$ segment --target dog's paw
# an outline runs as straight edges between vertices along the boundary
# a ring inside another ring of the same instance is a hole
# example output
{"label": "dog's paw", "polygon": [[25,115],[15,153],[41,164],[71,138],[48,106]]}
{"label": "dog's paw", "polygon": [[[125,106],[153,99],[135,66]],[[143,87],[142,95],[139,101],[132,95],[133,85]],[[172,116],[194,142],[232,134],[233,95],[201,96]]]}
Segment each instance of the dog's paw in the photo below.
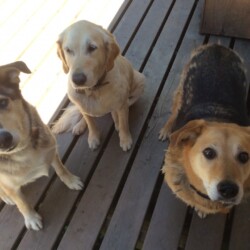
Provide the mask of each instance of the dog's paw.
{"label": "dog's paw", "polygon": [[132,137],[130,136],[125,137],[127,138],[120,138],[120,146],[125,152],[131,149],[133,141],[132,142]]}
{"label": "dog's paw", "polygon": [[83,119],[81,119],[72,129],[72,133],[75,135],[79,135],[83,133],[85,130],[87,125],[86,124],[85,120]]}
{"label": "dog's paw", "polygon": [[82,190],[84,186],[83,182],[81,181],[79,177],[71,174],[71,175],[64,176],[62,179],[62,180],[69,189],[76,190]]}
{"label": "dog's paw", "polygon": [[35,212],[32,212],[28,215],[24,216],[25,221],[25,225],[27,229],[29,229],[37,231],[43,228],[42,221],[42,219],[40,215],[34,211]]}
{"label": "dog's paw", "polygon": [[88,144],[90,149],[93,150],[97,149],[97,148],[100,144],[100,139],[98,135],[89,135],[88,140]]}
{"label": "dog's paw", "polygon": [[68,129],[68,125],[64,124],[65,123],[60,122],[60,120],[56,122],[53,126],[51,130],[52,130],[52,133],[57,134],[59,134],[67,131]]}
{"label": "dog's paw", "polygon": [[159,133],[158,139],[162,141],[164,141],[169,137],[169,133],[166,129],[162,128]]}
{"label": "dog's paw", "polygon": [[202,219],[206,218],[207,217],[207,213],[203,212],[196,208],[194,208],[198,216]]}

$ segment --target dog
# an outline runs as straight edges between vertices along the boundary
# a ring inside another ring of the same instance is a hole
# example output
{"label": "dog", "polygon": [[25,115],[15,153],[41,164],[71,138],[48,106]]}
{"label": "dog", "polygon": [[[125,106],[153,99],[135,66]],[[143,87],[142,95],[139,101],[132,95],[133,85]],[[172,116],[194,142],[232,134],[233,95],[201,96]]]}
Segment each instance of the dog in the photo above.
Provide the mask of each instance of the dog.
{"label": "dog", "polygon": [[206,215],[219,212],[226,213],[235,205],[239,204],[249,193],[250,185],[250,162],[249,158],[250,150],[250,130],[246,104],[248,87],[244,65],[240,56],[230,49],[217,44],[210,44],[202,46],[195,50],[183,71],[180,82],[174,97],[171,116],[159,133],[159,139],[164,140],[169,137],[169,145],[165,155],[165,161],[162,169],[165,181],[176,195],[187,204],[195,208],[199,216],[203,219]]}
{"label": "dog", "polygon": [[144,91],[145,81],[144,75],[134,69],[128,60],[120,54],[120,50],[114,36],[108,31],[97,25],[87,21],[82,20],[73,24],[64,30],[59,36],[57,43],[57,53],[62,62],[64,72],[69,73],[68,80],[68,97],[75,106],[70,107],[63,115],[53,127],[53,133],[59,133],[72,130],[73,134],[79,134],[83,133],[87,125],[89,131],[88,142],[90,149],[96,149],[100,143],[100,133],[95,124],[93,117],[99,117],[111,112],[113,118],[116,130],[119,131],[120,145],[124,151],[130,150],[132,143],[132,139],[129,127],[129,107],[137,101]]}
{"label": "dog", "polygon": [[78,190],[82,189],[83,185],[79,178],[71,174],[65,167],[60,160],[56,148],[56,141],[51,131],[41,120],[35,108],[26,101],[22,96],[19,86],[20,81],[19,76],[20,72],[29,74],[31,72],[25,63],[21,61],[19,61],[6,65],[0,66],[0,198],[7,204],[12,205],[16,205],[23,216],[27,229],[40,230],[42,227],[42,221],[41,217],[31,206],[26,200],[25,196],[21,191],[21,187],[29,183],[33,182],[38,178],[42,176],[48,176],[48,171],[51,163],[56,173],[62,181],[71,189]]}

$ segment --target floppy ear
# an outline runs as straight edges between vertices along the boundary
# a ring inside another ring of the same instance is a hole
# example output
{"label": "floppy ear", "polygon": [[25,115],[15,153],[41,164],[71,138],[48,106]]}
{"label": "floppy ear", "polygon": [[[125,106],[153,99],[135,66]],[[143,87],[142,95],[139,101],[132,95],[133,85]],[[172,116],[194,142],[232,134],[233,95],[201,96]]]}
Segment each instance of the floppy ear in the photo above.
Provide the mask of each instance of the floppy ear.
{"label": "floppy ear", "polygon": [[189,122],[185,125],[185,126],[178,130],[173,133],[170,137],[170,144],[173,146],[181,146],[187,143],[191,143],[192,144],[196,141],[197,137],[201,134],[202,130],[205,126],[205,121],[203,120],[194,120]]}
{"label": "floppy ear", "polygon": [[32,72],[30,70],[25,63],[21,61],[17,61],[12,63],[0,66],[1,74],[8,78],[9,82],[14,84],[18,84],[20,81],[19,76],[20,72],[21,72],[29,74]]}
{"label": "floppy ear", "polygon": [[107,57],[106,70],[107,72],[111,70],[112,69],[114,65],[114,61],[117,56],[119,55],[120,51],[119,47],[116,41],[114,36],[110,33],[107,30],[108,34],[107,51]]}
{"label": "floppy ear", "polygon": [[62,46],[62,36],[61,34],[57,42],[57,54],[60,59],[61,59],[63,67],[64,72],[67,74],[69,72],[69,68],[66,61]]}
{"label": "floppy ear", "polygon": [[8,64],[0,66],[0,69],[10,68],[12,67],[17,69],[21,72],[25,73],[30,74],[31,72],[27,65],[22,61],[18,61]]}

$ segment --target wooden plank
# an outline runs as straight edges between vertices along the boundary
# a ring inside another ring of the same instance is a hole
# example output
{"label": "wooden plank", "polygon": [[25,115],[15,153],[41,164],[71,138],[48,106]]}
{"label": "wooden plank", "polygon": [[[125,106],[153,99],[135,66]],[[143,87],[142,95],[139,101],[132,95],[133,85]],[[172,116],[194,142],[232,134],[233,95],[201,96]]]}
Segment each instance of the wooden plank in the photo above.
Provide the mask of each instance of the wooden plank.
{"label": "wooden plank", "polygon": [[247,0],[221,0],[219,1],[215,0],[206,0],[205,3],[202,22],[201,28],[201,32],[205,33],[237,37],[244,38],[250,38],[250,32],[249,28],[250,18],[250,2]]}
{"label": "wooden plank", "polygon": [[[108,228],[101,246],[101,249],[134,249],[136,244],[149,202],[160,170],[164,155],[164,151],[165,145],[161,143],[157,140],[157,135],[160,129],[159,123],[153,117],[148,126],[148,130],[143,140],[134,162],[118,203]],[[170,34],[168,28],[170,25],[177,32],[178,29],[175,25],[178,19],[179,28],[184,28],[194,3],[194,1],[186,1],[184,5],[182,1],[177,1],[173,8],[168,21],[165,27],[165,33],[163,30],[160,36],[158,42],[164,44],[166,53],[173,53],[174,47],[167,51],[166,39]],[[150,82],[151,75],[155,73],[157,65],[151,69],[151,73],[148,77]],[[149,151],[151,155],[147,155]],[[146,99],[149,100],[150,96]]]}
{"label": "wooden plank", "polygon": [[[0,41],[0,48],[2,48],[14,37],[17,32],[21,30],[26,23],[34,17],[39,10],[46,2],[41,0],[35,2],[31,0],[26,0],[20,5],[13,4],[11,5],[17,7],[17,9],[13,12],[15,13],[11,13],[9,18],[5,20],[5,24],[1,26],[0,33],[1,40]],[[3,13],[10,13],[10,10],[7,10],[3,9],[6,11],[1,11],[1,15]],[[22,11],[25,9],[27,11]]]}
{"label": "wooden plank", "polygon": [[[27,45],[31,45],[34,39],[49,22],[53,17],[61,6],[63,1],[67,1],[65,0],[58,0],[60,1],[53,2],[49,1],[44,5],[42,7],[37,14],[32,20],[32,22],[29,22],[25,24],[19,32],[15,34],[11,41],[7,43],[7,45],[2,48],[1,47],[1,51],[0,56],[2,61],[3,59],[1,58],[17,58],[18,55],[22,54],[27,47]],[[16,41],[19,41],[18,46],[16,46]],[[32,34],[31,36],[27,36],[27,34]],[[34,29],[35,26],[35,31]]]}
{"label": "wooden plank", "polygon": [[[68,249],[70,246],[70,242],[74,242],[74,247],[80,248],[83,241],[86,249],[92,249],[99,232],[109,209],[112,203],[118,187],[121,180],[126,171],[126,167],[130,159],[132,152],[132,150],[126,154],[117,148],[118,140],[117,136],[115,133],[111,138],[107,147],[83,196],[62,240],[59,249]],[[166,26],[161,36],[160,43],[155,45],[149,65],[146,65],[148,82],[154,82],[154,85],[148,85],[143,96],[136,105],[132,107],[130,119],[131,131],[135,142],[143,126],[148,113],[157,92],[159,85],[169,63],[174,53],[174,49],[172,44],[176,44],[180,36],[190,10],[183,7],[178,11],[177,7],[172,14],[169,23],[175,23],[178,17],[180,25],[175,29],[175,33],[173,34],[170,24]],[[162,63],[159,67],[158,62],[159,62],[158,55],[162,47],[166,48],[162,54],[161,53]],[[193,1],[187,1],[190,3],[185,5],[187,6],[192,5]],[[105,173],[109,172],[109,177],[108,179]]]}
{"label": "wooden plank", "polygon": [[2,26],[8,21],[10,17],[15,14],[16,10],[17,12],[18,10],[23,3],[23,1],[21,0],[17,0],[14,5],[13,2],[7,0],[2,3],[1,4],[1,9],[4,10],[1,15],[0,18],[0,26]]}
{"label": "wooden plank", "polygon": [[230,237],[229,250],[239,250],[237,249],[244,250],[248,250],[250,249],[250,245],[249,236],[250,231],[249,227],[250,223],[250,205],[249,201],[244,203],[243,203],[236,208],[235,210],[232,227]]}
{"label": "wooden plank", "polygon": [[150,250],[155,249],[159,250],[172,249],[178,249],[178,245],[184,222],[186,213],[186,205],[172,194],[171,190],[167,187],[166,183],[163,183],[157,202],[152,219],[151,218],[150,224],[143,246],[142,250]]}
{"label": "wooden plank", "polygon": [[[139,0],[134,0],[129,6],[125,13],[126,17],[121,19],[118,25],[113,33],[116,37],[118,43],[120,47],[121,51],[123,51],[128,42],[136,28],[138,24],[143,17],[143,15],[150,4],[151,0],[143,0],[137,1]],[[135,13],[136,10],[136,15]]]}
{"label": "wooden plank", "polygon": [[152,39],[155,39],[160,28],[164,23],[167,15],[172,3],[172,0],[157,0],[159,1],[154,1],[149,11],[142,24],[137,32],[135,37],[131,43],[130,47],[127,53],[126,52],[126,57],[132,62],[135,68],[139,69],[142,64],[146,54],[148,53],[152,44]]}
{"label": "wooden plank", "polygon": [[206,218],[204,219],[200,219],[196,213],[194,213],[191,224],[185,249],[190,250],[196,249],[209,250],[213,249],[216,250],[220,250],[221,248],[223,237],[226,215],[218,214],[214,215],[210,215]]}
{"label": "wooden plank", "polygon": [[[161,190],[148,230],[143,247],[143,249],[152,249],[152,245],[156,249],[177,249],[185,217],[186,212],[184,203],[176,199],[167,187],[167,191]],[[191,53],[193,49],[202,44],[204,37],[197,34],[197,30],[200,20],[200,10],[202,6],[200,1],[197,6],[189,26],[187,30],[182,43],[163,89],[156,107],[154,118],[160,128],[164,125],[171,111],[172,96],[174,91],[178,85],[181,73],[185,64],[188,62]],[[169,218],[175,218],[176,224],[171,221],[165,221]],[[155,133],[155,134],[159,132],[159,128]]]}
{"label": "wooden plank", "polygon": [[[233,220],[230,237],[229,249],[231,250],[240,249],[245,250],[250,249],[250,244],[249,239],[250,229],[249,225],[250,221],[250,205],[249,200],[244,202],[235,208]],[[248,83],[250,79],[250,42],[246,40],[242,40],[238,39],[235,42],[234,48],[244,60],[247,69]]]}

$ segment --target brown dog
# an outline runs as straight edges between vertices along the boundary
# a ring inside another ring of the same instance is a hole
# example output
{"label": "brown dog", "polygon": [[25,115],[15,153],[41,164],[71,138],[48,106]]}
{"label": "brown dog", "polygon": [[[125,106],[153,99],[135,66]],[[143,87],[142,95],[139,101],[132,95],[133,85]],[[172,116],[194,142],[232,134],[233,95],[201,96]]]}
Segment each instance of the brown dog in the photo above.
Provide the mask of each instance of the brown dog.
{"label": "brown dog", "polygon": [[160,133],[159,139],[165,140],[169,136],[170,142],[165,157],[165,163],[163,169],[166,181],[174,193],[185,202],[196,209],[200,217],[205,217],[208,213],[227,212],[234,205],[239,204],[249,191],[250,185],[250,162],[249,158],[250,150],[250,134],[249,121],[247,115],[246,101],[247,85],[245,72],[241,58],[234,51],[219,45],[205,45],[197,49],[193,54],[190,61],[184,70],[173,103],[172,114]]}
{"label": "brown dog", "polygon": [[4,66],[0,66],[0,198],[6,203],[12,205],[16,204],[18,208],[24,217],[26,227],[29,229],[38,230],[42,228],[42,223],[40,215],[29,205],[21,191],[21,187],[33,181],[42,176],[48,176],[48,171],[51,164],[59,177],[70,189],[81,190],[83,185],[79,178],[71,174],[60,161],[56,148],[56,142],[54,137],[47,126],[41,120],[35,108],[25,101],[22,96],[19,87],[19,76],[20,72],[31,73],[27,66],[22,62],[16,62]]}
{"label": "brown dog", "polygon": [[133,104],[142,95],[144,88],[145,77],[140,73],[132,68],[128,60],[121,55],[118,45],[113,35],[102,27],[87,21],[80,21],[73,24],[62,32],[57,43],[58,47],[58,57],[62,60],[64,72],[69,73],[68,82],[68,95],[70,100],[76,105],[67,110],[58,121],[53,128],[53,132],[58,133],[72,130],[73,134],[80,134],[84,132],[87,123],[89,131],[88,142],[91,149],[97,148],[100,143],[100,133],[95,124],[93,117],[102,116],[111,112],[115,124],[115,128],[119,131],[120,145],[124,151],[130,150],[132,143],[132,139],[129,128],[129,106]]}

